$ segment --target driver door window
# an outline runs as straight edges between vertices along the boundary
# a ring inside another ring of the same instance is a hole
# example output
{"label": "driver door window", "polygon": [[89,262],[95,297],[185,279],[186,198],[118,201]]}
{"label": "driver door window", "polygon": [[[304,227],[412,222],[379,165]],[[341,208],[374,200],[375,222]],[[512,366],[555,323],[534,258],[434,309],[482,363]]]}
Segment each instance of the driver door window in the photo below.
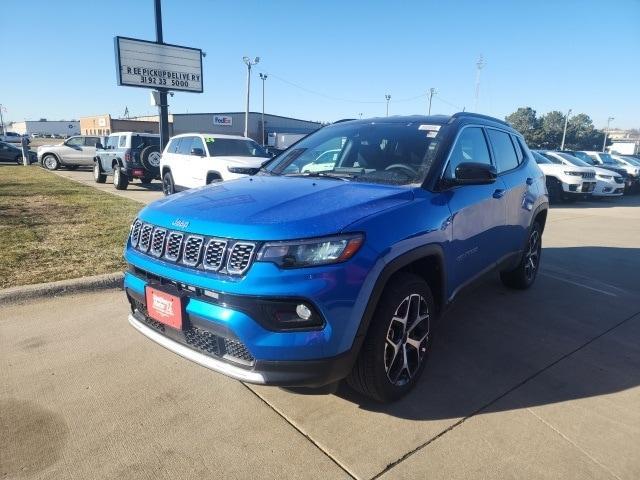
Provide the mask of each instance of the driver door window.
{"label": "driver door window", "polygon": [[468,127],[462,131],[451,151],[448,164],[444,174],[444,178],[451,180],[455,179],[455,170],[459,164],[468,162],[481,163],[491,165],[491,161],[487,144],[484,133],[480,127]]}
{"label": "driver door window", "polygon": [[66,143],[67,146],[72,147],[78,147],[83,146],[85,140],[81,137],[73,137],[69,139],[68,139]]}

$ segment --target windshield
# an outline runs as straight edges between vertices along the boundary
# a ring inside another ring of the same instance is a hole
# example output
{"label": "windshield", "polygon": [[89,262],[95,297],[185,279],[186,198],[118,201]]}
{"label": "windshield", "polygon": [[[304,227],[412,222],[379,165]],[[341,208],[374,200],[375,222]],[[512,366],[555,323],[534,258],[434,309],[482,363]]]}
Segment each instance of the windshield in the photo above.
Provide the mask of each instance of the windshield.
{"label": "windshield", "polygon": [[323,176],[338,177],[348,180],[399,185],[422,183],[430,168],[440,142],[440,125],[422,125],[415,123],[346,123],[326,127],[307,137],[276,159],[265,169],[273,174],[289,176]]}
{"label": "windshield", "polygon": [[156,146],[160,146],[160,141],[159,137],[154,137],[139,135],[132,135],[131,140],[131,148],[136,149],[144,148],[144,147],[152,145]]}
{"label": "windshield", "polygon": [[601,159],[604,164],[615,165],[617,165],[617,162],[612,158],[610,154],[606,153],[601,153],[599,154]]}
{"label": "windshield", "polygon": [[548,163],[559,164],[562,164],[562,160],[558,158],[547,152],[542,152],[542,154],[541,154],[544,158],[548,160],[547,164]]}
{"label": "windshield", "polygon": [[210,156],[229,156],[252,157],[269,157],[268,153],[254,141],[252,140],[207,137],[205,139],[208,151]]}
{"label": "windshield", "polygon": [[632,165],[636,166],[640,166],[640,161],[632,157],[626,156],[621,157],[627,162]]}
{"label": "windshield", "polygon": [[574,165],[582,167],[589,167],[593,166],[593,165],[586,162],[575,156],[569,155],[571,154],[562,153],[558,153],[569,162]]}
{"label": "windshield", "polygon": [[595,166],[596,164],[589,156],[589,155],[585,153],[580,151],[576,151],[569,154],[569,155],[579,159],[581,160],[589,166]]}

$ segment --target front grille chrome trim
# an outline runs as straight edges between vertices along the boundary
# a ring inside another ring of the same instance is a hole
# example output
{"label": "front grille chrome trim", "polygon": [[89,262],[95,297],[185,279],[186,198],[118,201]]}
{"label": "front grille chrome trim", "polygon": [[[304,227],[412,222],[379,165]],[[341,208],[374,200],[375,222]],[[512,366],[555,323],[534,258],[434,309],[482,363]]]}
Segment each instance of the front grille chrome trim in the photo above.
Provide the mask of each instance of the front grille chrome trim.
{"label": "front grille chrome trim", "polygon": [[164,258],[172,262],[176,262],[180,256],[182,243],[184,236],[184,234],[180,232],[171,231],[168,236],[166,242]]}
{"label": "front grille chrome trim", "polygon": [[163,228],[156,227],[153,231],[149,252],[153,257],[159,257],[163,254],[164,250],[165,241],[167,236],[167,230]]}
{"label": "front grille chrome trim", "polygon": [[138,244],[138,249],[146,253],[149,250],[151,243],[153,231],[153,225],[146,223],[144,223],[141,228],[140,237]]}
{"label": "front grille chrome trim", "polygon": [[[207,243],[204,249],[202,261],[203,269],[211,271],[219,271],[224,264],[225,256],[227,252],[228,241],[224,239],[218,238],[211,238]],[[217,254],[220,257],[215,262],[209,261],[209,255],[210,249],[214,248],[221,250],[221,253]]]}
{"label": "front grille chrome trim", "polygon": [[[256,244],[252,242],[247,242],[239,241],[234,243],[229,252],[226,264],[227,271],[231,274],[240,275],[244,273],[251,265],[256,251]],[[240,260],[238,268],[238,259],[233,255],[241,255],[244,257]]]}
{"label": "front grille chrome trim", "polygon": [[[194,235],[188,235],[184,244],[182,256],[182,263],[188,266],[196,266],[200,261],[204,239],[202,236]],[[195,248],[197,252],[191,252]]]}

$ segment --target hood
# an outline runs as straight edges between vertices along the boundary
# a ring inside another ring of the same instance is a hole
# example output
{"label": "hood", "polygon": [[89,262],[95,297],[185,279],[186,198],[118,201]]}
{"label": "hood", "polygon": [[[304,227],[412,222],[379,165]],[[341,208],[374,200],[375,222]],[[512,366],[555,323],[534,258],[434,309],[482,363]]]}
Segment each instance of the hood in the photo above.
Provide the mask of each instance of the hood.
{"label": "hood", "polygon": [[614,176],[621,176],[618,171],[607,168],[601,167],[592,167],[592,169],[597,173],[595,174]]}
{"label": "hood", "polygon": [[414,197],[412,190],[406,187],[369,184],[330,179],[256,176],[214,184],[167,197],[148,205],[140,214],[140,218],[144,221],[171,229],[207,235],[246,240],[279,240],[305,238],[335,234],[354,222],[372,214],[412,201]]}
{"label": "hood", "polygon": [[227,162],[231,165],[235,165],[243,167],[256,168],[260,167],[265,161],[269,160],[269,157],[258,157],[236,156],[225,156],[223,157],[213,157],[217,160],[223,160]]}
{"label": "hood", "polygon": [[595,168],[587,167],[583,167],[571,165],[561,164],[537,164],[544,173],[552,174],[555,173],[562,173],[566,171],[573,171],[585,173],[593,173]]}

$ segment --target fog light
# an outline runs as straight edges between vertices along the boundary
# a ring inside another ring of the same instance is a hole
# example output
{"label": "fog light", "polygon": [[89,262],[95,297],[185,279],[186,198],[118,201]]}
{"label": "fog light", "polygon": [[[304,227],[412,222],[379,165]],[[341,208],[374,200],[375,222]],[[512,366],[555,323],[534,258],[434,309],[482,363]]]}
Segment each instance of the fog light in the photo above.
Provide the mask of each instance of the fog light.
{"label": "fog light", "polygon": [[309,320],[312,314],[311,310],[305,305],[303,304],[298,304],[296,308],[296,312],[299,317],[304,320]]}

